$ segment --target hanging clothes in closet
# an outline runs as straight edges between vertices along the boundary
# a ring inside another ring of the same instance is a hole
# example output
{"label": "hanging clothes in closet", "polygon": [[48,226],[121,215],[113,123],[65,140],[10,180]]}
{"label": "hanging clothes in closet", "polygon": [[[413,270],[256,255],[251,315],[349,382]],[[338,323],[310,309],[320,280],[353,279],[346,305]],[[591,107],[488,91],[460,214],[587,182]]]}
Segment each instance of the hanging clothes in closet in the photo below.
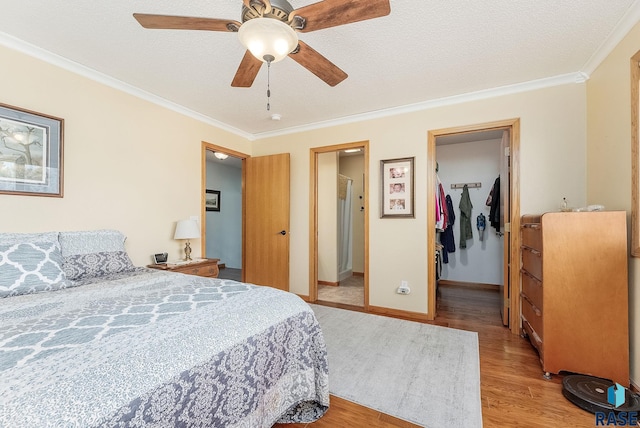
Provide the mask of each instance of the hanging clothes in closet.
{"label": "hanging clothes in closet", "polygon": [[468,239],[472,239],[473,237],[471,222],[471,215],[473,206],[469,195],[468,186],[465,184],[463,188],[461,199],[459,204],[460,212],[460,242],[459,246],[462,250],[467,247],[466,242]]}
{"label": "hanging clothes in closet", "polygon": [[453,232],[453,226],[455,222],[455,214],[452,200],[450,195],[446,195],[445,200],[446,205],[448,213],[449,213],[446,227],[440,235],[440,241],[443,247],[442,256],[442,263],[447,264],[449,261],[448,254],[455,252],[456,249],[454,233]]}
{"label": "hanging clothes in closet", "polygon": [[439,231],[443,231],[446,227],[448,220],[449,213],[446,205],[445,197],[444,188],[437,174],[436,175],[436,187],[435,191],[436,199],[435,203],[436,207],[436,219],[435,228]]}
{"label": "hanging clothes in closet", "polygon": [[500,231],[500,176],[498,176],[494,182],[494,184],[485,204],[490,207],[489,220],[491,227],[495,228],[497,233],[501,232]]}

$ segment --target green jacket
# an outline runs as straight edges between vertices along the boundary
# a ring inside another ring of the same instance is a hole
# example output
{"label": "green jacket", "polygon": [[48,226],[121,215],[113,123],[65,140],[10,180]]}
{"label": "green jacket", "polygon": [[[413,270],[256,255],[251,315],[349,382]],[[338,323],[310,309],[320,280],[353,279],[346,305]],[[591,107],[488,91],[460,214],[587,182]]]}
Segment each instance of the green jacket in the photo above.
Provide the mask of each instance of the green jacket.
{"label": "green jacket", "polygon": [[460,212],[460,241],[459,248],[467,248],[466,240],[473,238],[471,220],[471,215],[473,206],[469,196],[468,187],[466,184],[463,188],[461,199],[459,204]]}

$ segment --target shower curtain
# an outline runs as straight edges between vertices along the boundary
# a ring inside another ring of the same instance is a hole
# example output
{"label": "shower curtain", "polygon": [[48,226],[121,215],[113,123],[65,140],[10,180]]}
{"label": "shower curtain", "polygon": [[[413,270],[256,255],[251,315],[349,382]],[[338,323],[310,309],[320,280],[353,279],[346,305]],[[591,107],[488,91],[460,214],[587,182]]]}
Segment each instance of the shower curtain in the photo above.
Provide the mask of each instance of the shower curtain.
{"label": "shower curtain", "polygon": [[[352,275],[352,239],[353,235],[352,228],[352,186],[353,180],[344,176],[339,176],[340,182],[338,209],[338,231],[339,255],[338,272],[339,281],[346,279]],[[346,186],[342,184],[346,182]]]}

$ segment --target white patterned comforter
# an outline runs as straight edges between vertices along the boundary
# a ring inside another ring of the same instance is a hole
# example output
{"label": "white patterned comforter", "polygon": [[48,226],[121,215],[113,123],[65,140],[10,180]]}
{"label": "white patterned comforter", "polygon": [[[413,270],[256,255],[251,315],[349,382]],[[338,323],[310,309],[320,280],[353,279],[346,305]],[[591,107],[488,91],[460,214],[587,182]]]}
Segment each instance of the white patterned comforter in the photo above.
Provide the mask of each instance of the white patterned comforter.
{"label": "white patterned comforter", "polygon": [[192,427],[268,427],[277,422],[309,422],[321,417],[329,406],[328,373],[325,344],[319,325],[309,306],[295,295],[270,288],[230,281],[142,269],[110,280],[58,291],[0,299],[0,427]]}

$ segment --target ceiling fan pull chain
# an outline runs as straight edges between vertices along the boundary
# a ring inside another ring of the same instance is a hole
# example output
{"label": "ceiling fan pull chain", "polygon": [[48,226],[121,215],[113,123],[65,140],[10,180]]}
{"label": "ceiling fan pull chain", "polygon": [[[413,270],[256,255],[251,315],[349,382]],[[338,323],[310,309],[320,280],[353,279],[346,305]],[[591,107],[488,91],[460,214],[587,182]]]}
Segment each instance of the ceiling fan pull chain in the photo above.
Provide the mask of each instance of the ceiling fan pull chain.
{"label": "ceiling fan pull chain", "polygon": [[268,70],[268,74],[267,93],[267,111],[271,110],[270,109],[270,67],[271,61],[268,61],[267,64]]}

